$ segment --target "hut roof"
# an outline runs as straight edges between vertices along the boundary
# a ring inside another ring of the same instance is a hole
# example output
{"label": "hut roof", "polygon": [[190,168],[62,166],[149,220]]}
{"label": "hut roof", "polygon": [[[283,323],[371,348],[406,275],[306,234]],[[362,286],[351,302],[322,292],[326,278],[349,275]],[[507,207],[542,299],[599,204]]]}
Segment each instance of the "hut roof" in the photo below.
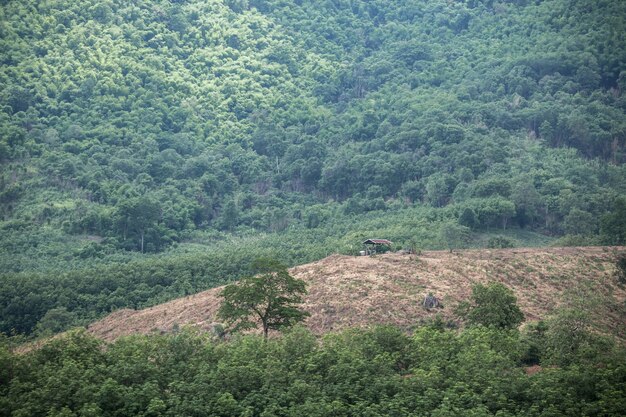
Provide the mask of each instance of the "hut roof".
{"label": "hut roof", "polygon": [[384,239],[369,239],[365,241],[364,240],[363,244],[376,244],[391,245],[392,243],[391,241]]}

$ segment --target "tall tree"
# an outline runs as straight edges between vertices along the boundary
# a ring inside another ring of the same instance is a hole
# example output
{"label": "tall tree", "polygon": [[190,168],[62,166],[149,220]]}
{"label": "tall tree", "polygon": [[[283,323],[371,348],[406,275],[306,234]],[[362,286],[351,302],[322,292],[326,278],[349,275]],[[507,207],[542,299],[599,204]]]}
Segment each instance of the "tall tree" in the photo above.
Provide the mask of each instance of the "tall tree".
{"label": "tall tree", "polygon": [[122,201],[117,210],[117,222],[119,231],[121,232],[124,240],[130,235],[139,239],[139,247],[141,252],[144,253],[145,241],[145,236],[147,231],[156,225],[161,215],[161,208],[159,203],[153,198],[146,196],[132,198]]}
{"label": "tall tree", "polygon": [[292,277],[285,266],[276,260],[263,258],[256,260],[253,264],[253,268],[259,275],[245,278],[237,283],[226,286],[221,294],[224,299],[217,315],[227,321],[235,331],[254,328],[261,322],[264,337],[267,338],[269,330],[279,330],[290,326],[305,319],[309,314],[297,307],[303,301],[302,296],[306,294],[305,282]]}

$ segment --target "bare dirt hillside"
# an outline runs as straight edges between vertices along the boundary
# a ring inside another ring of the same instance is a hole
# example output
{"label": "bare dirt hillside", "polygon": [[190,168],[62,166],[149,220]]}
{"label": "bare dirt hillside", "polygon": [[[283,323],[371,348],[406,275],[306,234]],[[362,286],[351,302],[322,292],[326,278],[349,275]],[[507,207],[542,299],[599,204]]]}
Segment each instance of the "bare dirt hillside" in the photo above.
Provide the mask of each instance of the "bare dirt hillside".
{"label": "bare dirt hillside", "polygon": [[[454,319],[453,308],[458,302],[468,298],[473,284],[494,281],[502,282],[513,290],[528,321],[544,318],[556,307],[575,298],[585,298],[610,331],[622,339],[626,338],[626,289],[618,284],[615,274],[615,261],[618,255],[626,252],[625,247],[587,247],[583,248],[565,248],[482,250],[469,250],[452,253],[441,251],[428,251],[418,255],[389,254],[357,257],[334,255],[316,262],[292,268],[291,274],[307,283],[309,293],[303,306],[311,315],[305,323],[315,334],[374,324],[393,324],[408,329],[437,314],[442,314],[445,319]],[[109,341],[125,335],[137,333],[168,332],[176,327],[190,324],[208,329],[217,319],[215,315],[220,303],[220,287],[143,310],[120,310],[89,326],[88,330],[95,335]],[[426,310],[422,305],[425,296],[430,293],[443,300],[444,309]]]}

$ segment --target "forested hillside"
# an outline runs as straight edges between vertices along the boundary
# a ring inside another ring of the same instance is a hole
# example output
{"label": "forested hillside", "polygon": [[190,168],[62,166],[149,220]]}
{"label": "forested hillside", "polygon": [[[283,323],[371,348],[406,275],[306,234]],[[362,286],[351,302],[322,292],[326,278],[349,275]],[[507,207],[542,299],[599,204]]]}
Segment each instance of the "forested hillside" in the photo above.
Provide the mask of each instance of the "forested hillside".
{"label": "forested hillside", "polygon": [[[3,331],[31,332],[47,310],[63,306],[71,317],[73,302],[50,291],[64,281],[81,296],[115,294],[119,300],[102,308],[145,305],[204,289],[241,276],[253,255],[271,254],[291,264],[318,259],[334,251],[354,253],[363,237],[387,237],[401,247],[482,246],[495,234],[505,234],[504,245],[541,245],[559,238],[563,244],[623,244],[626,240],[626,40],[626,3],[618,1],[568,1],[318,0],[44,1],[2,1],[0,27],[0,251],[2,317],[23,317],[22,323],[3,323]],[[161,281],[146,273],[154,264],[177,274]],[[230,271],[219,276],[205,268],[228,259]],[[449,243],[446,230],[464,239]],[[171,282],[188,283],[172,289]]]}

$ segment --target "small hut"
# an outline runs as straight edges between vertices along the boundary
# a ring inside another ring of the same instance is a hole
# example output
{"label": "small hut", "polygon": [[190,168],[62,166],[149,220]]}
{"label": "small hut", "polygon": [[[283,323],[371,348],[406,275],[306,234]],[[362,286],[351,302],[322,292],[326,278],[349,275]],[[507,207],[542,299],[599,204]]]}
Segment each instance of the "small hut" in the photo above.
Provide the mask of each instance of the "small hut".
{"label": "small hut", "polygon": [[388,240],[384,239],[368,239],[362,243],[366,249],[361,253],[364,255],[370,255],[375,254],[379,252],[384,252],[384,250],[380,250],[384,247],[391,248],[392,242]]}

